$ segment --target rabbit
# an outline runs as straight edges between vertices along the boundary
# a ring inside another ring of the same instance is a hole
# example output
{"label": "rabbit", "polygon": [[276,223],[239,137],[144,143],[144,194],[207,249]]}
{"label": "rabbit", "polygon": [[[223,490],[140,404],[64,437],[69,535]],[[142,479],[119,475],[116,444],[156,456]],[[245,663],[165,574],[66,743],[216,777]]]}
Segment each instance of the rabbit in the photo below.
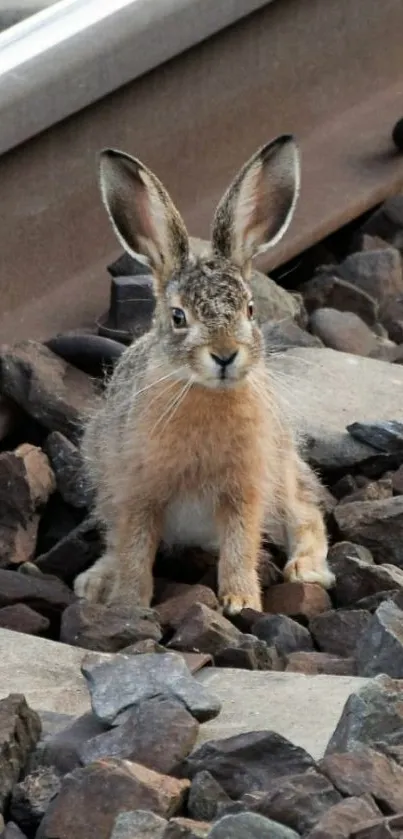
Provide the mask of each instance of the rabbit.
{"label": "rabbit", "polygon": [[313,582],[329,589],[335,580],[327,564],[327,537],[320,503],[321,483],[298,452],[296,443],[276,397],[248,282],[254,257],[279,241],[291,222],[298,196],[300,174],[299,150],[292,134],[277,137],[258,150],[241,169],[218,204],[211,229],[211,252],[201,258],[192,253],[185,225],[163,185],[151,171],[137,159],[111,148],[100,153],[100,184],[103,201],[117,237],[127,252],[151,266],[156,304],[152,329],[125,349],[105,389],[104,397],[84,429],[82,449],[95,499],[95,514],[105,527],[106,553],[74,581],[77,597],[108,604],[118,602],[133,606],[149,606],[153,596],[152,568],[158,546],[196,546],[218,554],[218,593],[223,612],[230,615],[247,608],[263,610],[258,570],[262,533],[269,525],[278,531],[289,555],[284,570],[285,580]]}

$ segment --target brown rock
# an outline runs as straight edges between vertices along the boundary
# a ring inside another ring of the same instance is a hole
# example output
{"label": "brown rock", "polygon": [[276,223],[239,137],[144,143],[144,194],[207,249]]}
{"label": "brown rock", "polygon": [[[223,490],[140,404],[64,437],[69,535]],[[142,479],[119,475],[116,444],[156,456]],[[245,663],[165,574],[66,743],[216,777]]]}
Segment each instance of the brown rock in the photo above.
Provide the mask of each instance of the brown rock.
{"label": "brown rock", "polygon": [[54,476],[46,456],[39,448],[27,444],[19,447],[13,452],[0,453],[0,565],[17,564],[31,560],[35,551],[39,519],[37,511],[45,503],[55,487]]}
{"label": "brown rock", "polygon": [[309,834],[306,839],[349,839],[352,830],[359,828],[370,820],[376,818],[381,814],[373,799],[370,795],[363,795],[361,796],[353,796],[342,801],[334,805],[323,815]]}
{"label": "brown rock", "polygon": [[359,487],[355,476],[350,474],[346,474],[339,479],[336,483],[332,485],[331,489],[334,497],[339,501],[345,497],[356,491]]}
{"label": "brown rock", "polygon": [[390,338],[398,344],[403,343],[403,296],[401,294],[393,298],[389,298],[381,307],[379,315],[381,322],[386,329]]}
{"label": "brown rock", "polygon": [[353,312],[361,318],[369,327],[376,323],[378,315],[378,305],[375,299],[357,286],[342,279],[336,273],[338,269],[333,270],[326,268],[325,272],[321,271],[312,279],[302,286],[304,301],[309,313],[321,307],[327,307],[343,311]]}
{"label": "brown rock", "polygon": [[[403,572],[394,566],[385,564],[377,566],[373,564],[371,555],[364,547],[348,542],[340,542],[331,547],[328,554],[328,560],[331,570],[336,574],[336,583],[332,591],[336,606],[348,606],[353,605],[363,598],[379,592],[403,590]],[[345,505],[345,509],[355,505]]]}
{"label": "brown rock", "polygon": [[278,779],[290,775],[300,774],[315,766],[313,759],[305,750],[295,745],[277,733],[270,731],[256,731],[238,735],[228,738],[205,743],[195,750],[182,764],[181,775],[193,779],[200,771],[207,770],[225,791],[230,798],[237,799],[249,792],[265,792]]}
{"label": "brown rock", "polygon": [[377,563],[390,563],[403,568],[403,498],[398,496],[393,498],[375,501],[356,502],[348,504],[338,505],[333,514],[342,537],[363,545],[369,548]]}
{"label": "brown rock", "polygon": [[162,775],[140,765],[129,761],[108,759],[96,762],[84,768],[75,770],[64,778],[60,793],[50,806],[37,834],[37,839],[70,839],[74,836],[78,839],[109,839],[117,816],[123,811],[142,809],[151,811],[166,818],[176,813],[180,808],[189,786],[189,782]]}
{"label": "brown rock", "polygon": [[0,568],[0,608],[18,603],[23,603],[38,611],[46,616],[51,616],[62,611],[75,600],[74,594],[63,582],[56,578],[43,575],[39,577],[22,574]]}
{"label": "brown rock", "polygon": [[49,627],[50,623],[48,619],[23,603],[17,603],[0,609],[0,627],[6,629],[27,634],[35,635],[39,635],[45,632]]}
{"label": "brown rock", "polygon": [[403,495],[403,463],[397,471],[393,472],[391,478],[393,491],[395,495]]}
{"label": "brown rock", "polygon": [[331,608],[331,602],[328,594],[321,586],[311,583],[306,583],[297,582],[293,583],[286,583],[279,585],[270,587],[265,593],[264,598],[264,612],[286,615],[298,619],[303,619],[307,620],[326,611]]}
{"label": "brown rock", "polygon": [[20,775],[26,764],[31,751],[40,737],[41,729],[41,723],[37,713],[30,708],[22,695],[10,694],[7,698],[0,700],[0,811],[4,812],[5,806],[14,785],[18,780]]}
{"label": "brown rock", "polygon": [[358,675],[371,677],[382,673],[398,679],[403,678],[403,612],[394,601],[385,601],[378,608],[366,628],[358,639],[355,654]]}
{"label": "brown rock", "polygon": [[385,241],[400,249],[403,242],[403,194],[397,194],[385,200],[381,206],[373,212],[369,218],[364,223],[361,228],[361,232],[374,236],[380,237]]}
{"label": "brown rock", "polygon": [[312,333],[321,339],[325,346],[341,351],[363,356],[367,356],[376,351],[378,345],[376,337],[365,322],[353,312],[342,312],[336,309],[326,308],[318,308],[311,315],[309,325]]}
{"label": "brown rock", "polygon": [[193,586],[188,586],[176,596],[166,599],[163,603],[159,604],[155,607],[159,620],[162,626],[170,629],[177,629],[181,624],[190,608],[197,604],[202,604],[215,611],[218,607],[218,601],[216,596],[212,590],[202,585],[195,585]]}
{"label": "brown rock", "polygon": [[224,617],[203,604],[195,603],[187,612],[185,617],[180,624],[169,645],[173,649],[203,652],[213,655],[226,646],[241,639],[241,634],[232,623]]}
{"label": "brown rock", "polygon": [[356,671],[356,663],[353,657],[342,658],[325,652],[307,652],[302,651],[292,653],[287,657],[287,661],[285,669],[288,672],[299,672],[311,675],[323,674],[338,675],[355,675]]}
{"label": "brown rock", "polygon": [[158,642],[162,636],[161,628],[157,622],[157,615],[153,610],[140,607],[112,607],[86,602],[77,602],[68,607],[63,614],[61,626],[61,641],[76,646],[101,652],[116,652],[129,645],[143,639],[151,639]]}
{"label": "brown rock", "polygon": [[3,346],[0,353],[0,391],[13,400],[31,416],[50,431],[58,430],[70,439],[77,440],[81,432],[82,422],[89,407],[92,409],[98,394],[92,379],[84,373],[66,362],[43,345],[34,341],[23,341],[11,347]]}
{"label": "brown rock", "polygon": [[341,802],[341,795],[327,778],[312,768],[304,773],[278,779],[269,785],[269,791],[264,793],[252,808],[256,812],[287,826],[302,836],[310,831],[321,817],[333,806]]}
{"label": "brown rock", "polygon": [[172,698],[161,696],[157,696],[141,703],[136,707],[128,711],[125,720],[122,724],[83,742],[79,752],[81,762],[85,765],[104,758],[113,757],[134,760],[155,771],[165,774],[173,773],[181,761],[188,756],[195,743],[200,725],[180,702]]}
{"label": "brown rock", "polygon": [[390,247],[390,243],[389,243],[378,235],[371,235],[367,233],[360,233],[358,237],[357,250],[366,251],[370,251],[388,248]]}
{"label": "brown rock", "polygon": [[344,279],[368,294],[380,304],[386,300],[403,292],[403,281],[401,257],[399,252],[395,247],[377,249],[358,252],[349,255],[339,267],[341,274]]}
{"label": "brown rock", "polygon": [[291,348],[298,347],[319,347],[323,345],[319,337],[311,334],[303,329],[291,317],[277,322],[270,320],[262,324],[261,328],[264,340],[265,350],[268,357],[274,352],[284,351]]}
{"label": "brown rock", "polygon": [[324,757],[319,763],[320,769],[332,782],[342,794],[354,796],[366,794],[372,795],[383,811],[390,813],[398,813],[403,811],[403,768],[383,754],[367,747],[363,747],[350,753],[334,754]]}
{"label": "brown rock", "polygon": [[351,839],[401,839],[402,835],[403,821],[403,815],[397,815],[391,817],[373,820],[372,820],[365,825],[353,830],[351,834]]}
{"label": "brown rock", "polygon": [[309,629],[320,650],[326,653],[338,656],[349,656],[354,654],[357,642],[360,636],[368,626],[371,620],[371,614],[367,611],[355,609],[341,609],[328,611],[310,620]]}

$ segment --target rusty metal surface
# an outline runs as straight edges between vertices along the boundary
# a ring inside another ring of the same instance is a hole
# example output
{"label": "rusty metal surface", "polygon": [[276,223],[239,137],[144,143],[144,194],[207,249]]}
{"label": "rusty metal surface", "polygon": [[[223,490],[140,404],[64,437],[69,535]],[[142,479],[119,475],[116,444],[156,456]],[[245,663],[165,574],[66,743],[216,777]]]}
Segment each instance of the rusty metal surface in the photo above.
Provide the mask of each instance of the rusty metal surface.
{"label": "rusty metal surface", "polygon": [[96,179],[96,154],[103,145],[118,146],[145,160],[164,181],[181,210],[192,234],[206,237],[214,205],[235,171],[259,144],[279,133],[293,131],[302,147],[302,191],[296,217],[285,240],[272,251],[262,267],[273,268],[403,186],[403,158],[394,152],[390,133],[403,108],[403,81],[401,44],[403,5],[400,0],[385,0],[381,5],[360,0],[275,0],[262,9],[0,158],[1,223],[0,227],[1,339],[8,341],[24,336],[47,337],[57,331],[92,323],[108,306],[109,280],[105,266],[120,253],[100,201]]}

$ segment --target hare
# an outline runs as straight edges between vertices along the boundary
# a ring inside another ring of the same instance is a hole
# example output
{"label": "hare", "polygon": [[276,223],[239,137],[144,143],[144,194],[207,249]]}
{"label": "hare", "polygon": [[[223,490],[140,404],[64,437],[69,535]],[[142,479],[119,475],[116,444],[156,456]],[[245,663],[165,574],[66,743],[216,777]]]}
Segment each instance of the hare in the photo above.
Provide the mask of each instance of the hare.
{"label": "hare", "polygon": [[100,154],[100,181],[103,200],[118,238],[127,251],[152,267],[156,304],[152,329],[125,349],[107,386],[103,400],[86,426],[82,446],[95,496],[95,512],[105,527],[107,550],[94,566],[76,578],[76,595],[92,601],[149,606],[153,595],[152,568],[158,546],[197,546],[217,553],[219,597],[225,613],[234,614],[246,607],[262,610],[258,565],[262,532],[268,526],[279,527],[289,556],[284,571],[286,580],[314,582],[329,588],[334,580],[326,562],[327,538],[319,502],[320,482],[299,454],[275,395],[265,357],[262,336],[254,317],[254,304],[248,283],[253,257],[278,241],[291,222],[299,190],[299,154],[293,135],[282,135],[258,150],[241,169],[219,203],[212,225],[211,253],[201,258],[192,254],[185,225],[163,185],[147,167],[127,154],[109,148]]}

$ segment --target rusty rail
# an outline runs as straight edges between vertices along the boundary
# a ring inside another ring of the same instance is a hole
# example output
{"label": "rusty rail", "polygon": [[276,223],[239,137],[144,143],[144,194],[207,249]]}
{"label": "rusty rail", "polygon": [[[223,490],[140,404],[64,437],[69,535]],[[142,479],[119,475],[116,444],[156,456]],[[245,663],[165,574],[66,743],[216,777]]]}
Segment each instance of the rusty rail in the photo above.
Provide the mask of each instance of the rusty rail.
{"label": "rusty rail", "polygon": [[[121,22],[115,32],[112,19],[98,27],[95,41],[75,41],[49,56],[31,74],[29,62],[0,75],[0,175],[1,221],[0,227],[1,339],[7,341],[26,336],[45,338],[61,330],[92,324],[108,304],[109,284],[104,266],[120,253],[100,203],[96,179],[96,156],[100,146],[113,145],[138,155],[157,172],[175,198],[193,235],[206,236],[214,204],[234,171],[258,145],[278,133],[292,131],[301,141],[303,172],[301,197],[292,230],[261,265],[266,271],[281,264],[403,186],[403,159],[393,147],[391,136],[395,122],[403,115],[403,74],[401,58],[401,33],[403,29],[403,4],[398,0],[370,4],[362,0],[271,0],[237,0],[233,5],[234,19],[210,20],[204,34],[196,27],[201,4],[178,0],[176,6],[183,6],[185,33],[176,32],[182,18],[175,18],[175,40],[167,53],[168,25],[156,29],[158,37],[154,43],[152,68],[132,55],[125,40],[120,54]],[[68,92],[88,82],[88,103]],[[119,70],[110,81],[114,54]],[[210,13],[220,4],[206,2]],[[188,42],[194,21],[193,46]],[[111,89],[123,78],[123,86]]]}

